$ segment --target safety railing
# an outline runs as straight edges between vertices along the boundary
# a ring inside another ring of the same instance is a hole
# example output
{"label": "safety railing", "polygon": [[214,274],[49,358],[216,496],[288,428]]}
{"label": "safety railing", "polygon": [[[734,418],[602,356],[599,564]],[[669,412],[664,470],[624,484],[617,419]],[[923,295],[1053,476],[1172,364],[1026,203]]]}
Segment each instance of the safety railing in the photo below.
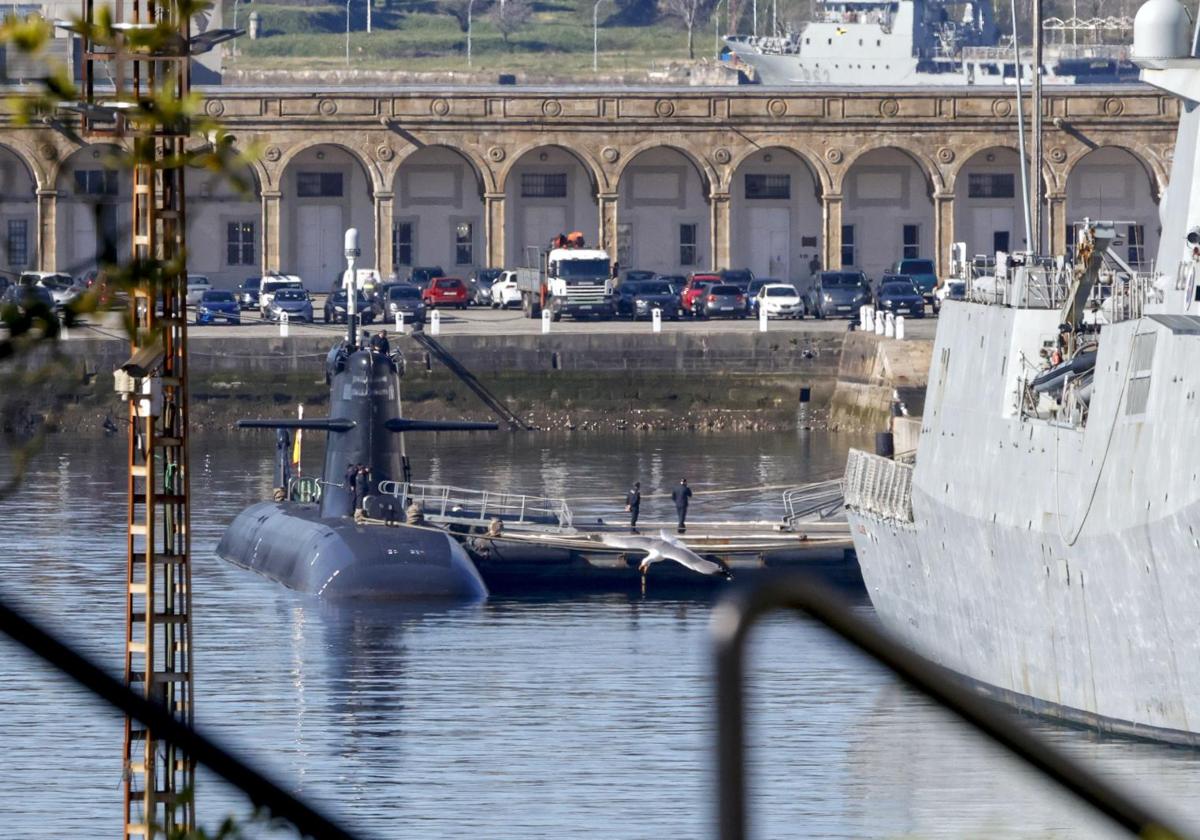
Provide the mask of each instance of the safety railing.
{"label": "safety railing", "polygon": [[502,491],[477,490],[446,485],[382,481],[379,486],[379,493],[401,499],[405,507],[415,502],[421,506],[426,517],[462,519],[476,519],[485,524],[496,517],[509,524],[533,524],[550,525],[565,529],[573,527],[573,514],[566,500],[562,498],[543,497]]}
{"label": "safety railing", "polygon": [[840,478],[792,488],[784,491],[782,497],[785,510],[785,520],[789,525],[805,520],[817,519],[824,520],[836,515],[844,506],[842,482]]}
{"label": "safety railing", "polygon": [[850,449],[843,486],[846,507],[856,511],[907,523],[913,522],[911,495],[913,466],[858,450]]}

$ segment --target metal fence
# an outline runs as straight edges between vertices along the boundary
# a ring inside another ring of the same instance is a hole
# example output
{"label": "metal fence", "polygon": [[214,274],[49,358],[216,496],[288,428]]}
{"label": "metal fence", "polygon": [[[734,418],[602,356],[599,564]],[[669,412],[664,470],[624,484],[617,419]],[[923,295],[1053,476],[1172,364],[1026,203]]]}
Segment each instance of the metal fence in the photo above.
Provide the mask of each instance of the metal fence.
{"label": "metal fence", "polygon": [[782,495],[786,513],[785,518],[790,525],[805,520],[817,519],[824,520],[832,517],[843,509],[843,494],[841,478],[788,489]]}
{"label": "metal fence", "polygon": [[844,493],[846,506],[853,510],[904,522],[913,522],[911,491],[913,466],[858,450],[850,449],[844,481]]}
{"label": "metal fence", "polygon": [[552,525],[565,529],[573,527],[573,514],[567,502],[564,498],[541,497],[503,491],[477,490],[446,485],[410,483],[384,481],[379,484],[379,493],[402,499],[404,504],[419,503],[428,517],[478,520],[485,523],[496,517],[509,524],[533,524]]}

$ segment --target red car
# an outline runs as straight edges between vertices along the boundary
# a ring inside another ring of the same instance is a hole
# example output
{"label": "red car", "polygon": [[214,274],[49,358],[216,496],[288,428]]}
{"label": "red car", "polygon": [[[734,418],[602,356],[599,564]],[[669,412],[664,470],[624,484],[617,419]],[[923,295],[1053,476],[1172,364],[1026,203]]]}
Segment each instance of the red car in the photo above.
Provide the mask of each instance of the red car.
{"label": "red car", "polygon": [[681,293],[681,306],[685,312],[693,314],[703,307],[703,301],[699,300],[707,291],[709,287],[723,282],[718,274],[707,274],[695,273],[689,276],[686,286]]}
{"label": "red car", "polygon": [[468,304],[468,291],[462,279],[450,277],[438,277],[431,280],[422,293],[422,299],[428,307],[447,306],[454,306],[460,309],[465,309]]}

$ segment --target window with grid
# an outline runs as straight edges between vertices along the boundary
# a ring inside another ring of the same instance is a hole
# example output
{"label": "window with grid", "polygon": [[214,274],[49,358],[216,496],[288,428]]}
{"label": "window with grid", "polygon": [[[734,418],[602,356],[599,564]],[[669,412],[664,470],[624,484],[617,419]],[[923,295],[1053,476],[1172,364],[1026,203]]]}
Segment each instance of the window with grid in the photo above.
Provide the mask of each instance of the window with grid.
{"label": "window with grid", "polygon": [[841,265],[844,267],[855,265],[855,229],[854,225],[842,225],[841,250]]}
{"label": "window with grid", "polygon": [[523,173],[521,177],[521,196],[527,198],[565,198],[567,194],[567,173],[548,173],[534,172],[532,173]]}
{"label": "window with grid", "polygon": [[10,219],[7,223],[6,250],[8,267],[18,269],[27,267],[29,260],[28,221],[24,219]]}
{"label": "window with grid", "polygon": [[1127,240],[1127,253],[1128,263],[1133,267],[1139,267],[1145,260],[1144,226],[1140,225],[1129,225],[1126,230]]}
{"label": "window with grid", "polygon": [[685,266],[695,266],[698,261],[698,245],[697,240],[698,226],[694,223],[679,225],[679,243],[680,265]]}
{"label": "window with grid", "polygon": [[297,197],[343,197],[343,175],[339,172],[297,172]]}
{"label": "window with grid", "polygon": [[970,173],[968,180],[968,198],[990,199],[1013,198],[1015,194],[1014,174],[1010,173]]}
{"label": "window with grid", "polygon": [[902,257],[905,259],[915,259],[920,257],[920,226],[913,224],[903,225],[902,234],[903,248]]}
{"label": "window with grid", "polygon": [[744,182],[744,194],[746,199],[790,199],[790,175],[746,174]]}
{"label": "window with grid", "polygon": [[393,269],[402,266],[412,266],[414,262],[414,226],[412,222],[396,222],[393,227],[392,237]]}
{"label": "window with grid", "polygon": [[118,192],[118,174],[115,170],[99,169],[75,170],[76,194],[98,196],[116,196]]}
{"label": "window with grid", "polygon": [[455,227],[455,265],[473,265],[473,225],[468,222],[458,222]]}
{"label": "window with grid", "polygon": [[227,265],[244,265],[251,266],[256,264],[255,255],[255,224],[251,221],[238,221],[227,223]]}

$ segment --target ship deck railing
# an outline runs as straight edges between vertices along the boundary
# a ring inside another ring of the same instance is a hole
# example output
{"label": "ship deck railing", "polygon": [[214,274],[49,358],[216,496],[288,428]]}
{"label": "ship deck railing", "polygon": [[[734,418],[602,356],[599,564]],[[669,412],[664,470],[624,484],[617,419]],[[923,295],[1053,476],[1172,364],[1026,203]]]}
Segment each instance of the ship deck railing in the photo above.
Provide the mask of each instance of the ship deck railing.
{"label": "ship deck railing", "polygon": [[379,493],[403,500],[405,508],[414,503],[420,505],[424,516],[433,521],[464,524],[477,523],[487,524],[493,519],[500,519],[507,525],[538,525],[565,530],[573,529],[573,514],[566,499],[531,495],[507,491],[479,490],[448,485],[385,481],[379,484]]}
{"label": "ship deck railing", "polygon": [[[970,302],[1027,309],[1061,309],[1072,291],[1073,270],[1069,264],[1057,264],[1009,267],[1005,276],[995,277],[993,263],[983,263],[979,265],[969,264],[963,278],[958,278],[964,285],[963,298]],[[1086,320],[1095,320],[1111,324],[1142,317],[1146,304],[1157,300],[1158,291],[1153,272],[1136,270],[1125,264],[1102,267],[1085,306]]]}
{"label": "ship deck railing", "polygon": [[851,448],[847,461],[846,473],[843,481],[845,504],[849,509],[905,523],[913,522],[912,503],[911,499],[913,467],[887,458]]}
{"label": "ship deck railing", "polygon": [[833,479],[788,489],[782,493],[782,497],[785,510],[785,521],[790,528],[802,522],[815,520],[819,521],[831,519],[837,516],[844,508],[844,497],[841,479]]}

